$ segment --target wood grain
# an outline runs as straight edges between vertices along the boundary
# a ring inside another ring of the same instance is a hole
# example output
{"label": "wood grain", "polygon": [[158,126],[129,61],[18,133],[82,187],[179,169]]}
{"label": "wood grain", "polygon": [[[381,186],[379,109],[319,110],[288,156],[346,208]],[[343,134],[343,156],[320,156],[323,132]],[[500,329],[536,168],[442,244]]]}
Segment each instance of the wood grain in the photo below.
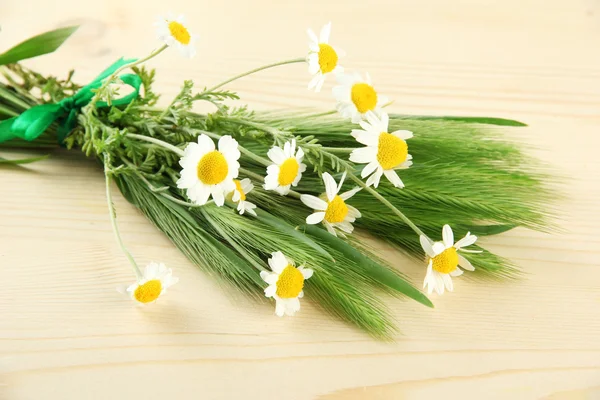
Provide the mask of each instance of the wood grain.
{"label": "wood grain", "polygon": [[[547,162],[563,181],[561,188],[569,196],[561,205],[563,234],[547,235],[518,230],[485,241],[491,249],[516,261],[527,273],[525,279],[510,283],[492,283],[466,279],[457,280],[456,293],[433,298],[437,308],[430,310],[411,302],[393,300],[389,302],[404,332],[395,343],[378,343],[322,313],[307,300],[297,318],[275,319],[271,305],[248,303],[194,267],[120,195],[115,198],[123,237],[139,261],[163,260],[173,268],[182,281],[158,304],[140,310],[115,292],[115,286],[131,281],[131,273],[112,236],[99,166],[81,155],[58,151],[48,160],[20,168],[3,168],[0,175],[0,272],[0,399],[286,399],[352,400],[357,399],[600,399],[600,208],[600,163],[597,156],[600,145],[600,2],[596,0],[547,1],[441,0],[347,0],[176,2],[172,4],[143,0],[90,2],[63,0],[58,4],[36,0],[3,0],[0,6],[0,49],[46,29],[80,22],[82,27],[58,53],[27,62],[31,67],[62,76],[73,66],[78,81],[86,82],[119,56],[143,56],[156,46],[151,22],[170,7],[185,14],[201,37],[198,57],[188,62],[171,51],[149,63],[158,70],[157,88],[169,99],[187,77],[200,86],[213,84],[231,75],[269,62],[302,56],[306,49],[305,29],[333,20],[332,40],[349,53],[342,65],[370,73],[378,87],[393,100],[394,113],[486,115],[524,120],[530,127],[510,131],[511,136],[532,146],[532,154]],[[234,86],[253,108],[302,106],[331,107],[330,80],[321,95],[305,91],[308,76],[303,66],[289,66],[240,80]],[[416,283],[423,280],[424,269],[380,242],[381,251]]]}

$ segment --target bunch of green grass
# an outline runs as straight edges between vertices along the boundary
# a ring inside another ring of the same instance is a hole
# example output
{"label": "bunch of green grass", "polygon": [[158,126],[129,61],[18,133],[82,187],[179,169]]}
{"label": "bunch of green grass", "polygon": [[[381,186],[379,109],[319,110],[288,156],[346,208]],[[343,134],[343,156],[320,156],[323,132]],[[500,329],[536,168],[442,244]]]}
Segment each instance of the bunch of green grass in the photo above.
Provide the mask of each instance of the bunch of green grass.
{"label": "bunch of green grass", "polygon": [[[359,176],[361,167],[348,162],[350,151],[360,145],[349,134],[356,126],[341,120],[332,113],[254,113],[245,108],[229,108],[223,101],[237,99],[237,94],[225,91],[193,93],[193,83],[186,81],[181,91],[165,109],[157,106],[158,96],[152,90],[154,72],[135,68],[144,85],[144,95],[126,107],[101,110],[87,106],[79,116],[79,125],[66,139],[64,145],[104,162],[110,160],[106,173],[112,176],[123,194],[196,265],[252,296],[260,297],[266,284],[258,277],[272,251],[281,251],[296,262],[314,269],[316,274],[306,283],[306,294],[327,311],[379,338],[390,338],[397,329],[379,295],[386,294],[407,296],[429,307],[432,303],[397,271],[398,265],[390,266],[357,242],[355,236],[337,239],[319,226],[305,226],[304,219],[312,212],[294,196],[283,196],[262,190],[259,176],[265,176],[266,154],[270,147],[295,138],[306,154],[306,159],[313,169],[305,173],[296,191],[318,195],[324,191],[320,173],[329,171],[340,177],[343,171]],[[550,230],[549,206],[555,198],[545,185],[547,177],[539,172],[535,161],[527,157],[519,146],[504,139],[498,126],[519,126],[515,121],[485,118],[401,116],[392,115],[390,130],[407,129],[415,134],[408,142],[415,165],[399,173],[407,188],[398,190],[383,180],[378,190],[393,206],[400,210],[433,239],[439,239],[443,224],[450,224],[459,236],[469,231],[478,235],[492,235],[520,226],[538,230]],[[175,184],[179,176],[178,154],[169,149],[169,145],[182,149],[204,132],[215,139],[222,135],[234,135],[242,149],[240,177],[251,176],[256,188],[247,198],[258,205],[258,218],[240,216],[231,207],[198,206],[188,203],[184,193]],[[364,190],[348,201],[364,215],[356,223],[357,228],[391,243],[419,258],[423,257],[417,235],[387,206]],[[20,78],[0,87],[0,108],[19,113],[36,102],[18,104],[14,98],[26,100],[34,89],[46,88],[45,99],[59,99],[73,91],[70,79],[63,81],[43,77],[20,67],[9,71]],[[484,253],[467,255],[479,273],[495,277],[513,277],[517,269],[508,261],[483,249]],[[6,145],[46,146],[56,142],[54,130],[50,129],[42,140],[30,143],[17,140]],[[214,113],[201,115],[192,112],[195,101],[208,101],[218,107]],[[355,185],[349,178],[343,190]]]}

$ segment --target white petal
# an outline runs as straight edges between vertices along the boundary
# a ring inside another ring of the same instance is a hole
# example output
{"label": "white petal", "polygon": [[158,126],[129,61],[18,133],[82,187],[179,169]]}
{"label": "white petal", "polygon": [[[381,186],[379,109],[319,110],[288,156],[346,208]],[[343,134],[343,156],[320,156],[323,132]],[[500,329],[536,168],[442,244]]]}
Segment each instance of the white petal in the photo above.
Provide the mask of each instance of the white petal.
{"label": "white petal", "polygon": [[450,272],[450,275],[453,277],[457,277],[463,274],[463,272],[460,268],[456,268],[454,271]]}
{"label": "white petal", "polygon": [[270,298],[274,296],[275,295],[277,290],[277,286],[274,284],[273,284],[264,289],[265,296]]}
{"label": "white petal", "polygon": [[151,262],[153,263],[150,263],[146,266],[144,271],[143,276],[145,280],[151,280],[157,278],[159,274],[159,264],[157,263]]}
{"label": "white petal", "polygon": [[[298,160],[299,164],[303,159],[304,157],[304,153],[303,149],[299,147],[297,151],[295,157],[297,162]],[[304,169],[299,172],[304,172],[305,168]],[[301,167],[300,169],[302,169]]]}
{"label": "white petal", "polygon": [[277,299],[276,302],[276,308],[275,312],[277,316],[282,317],[284,316],[286,309],[284,300]]}
{"label": "white petal", "polygon": [[367,176],[371,175],[372,173],[378,169],[379,165],[377,161],[373,161],[364,167],[361,173],[361,177],[364,178]]}
{"label": "white petal", "polygon": [[454,246],[455,248],[459,249],[463,247],[466,247],[475,243],[477,239],[477,236],[473,235],[471,235],[469,231],[466,236],[458,241]]}
{"label": "white petal", "polygon": [[305,280],[311,278],[314,272],[313,270],[309,268],[299,267],[298,269],[302,274]]}
{"label": "white petal", "polygon": [[307,29],[307,33],[309,37],[313,42],[318,43],[319,41],[319,40],[317,36],[312,29]]}
{"label": "white petal", "polygon": [[373,180],[373,185],[376,189],[378,187],[381,177],[383,174],[383,169],[379,167],[373,175],[372,174]]}
{"label": "white petal", "polygon": [[[202,183],[198,183],[187,191],[188,197],[194,202],[199,205],[205,205],[209,198],[211,193],[210,186],[206,185]],[[193,197],[189,195],[191,191],[193,193]]]}
{"label": "white petal", "polygon": [[323,79],[322,75],[319,73],[317,74],[319,70],[319,64],[316,64],[316,72],[311,72],[315,69],[309,69],[309,73],[316,74],[309,82],[308,87],[309,90],[314,88],[317,87],[318,83]]}
{"label": "white petal", "polygon": [[324,212],[317,212],[310,215],[306,218],[306,223],[311,224],[317,224],[323,221],[324,218],[326,213]]}
{"label": "white petal", "polygon": [[385,175],[388,179],[395,187],[399,188],[403,188],[405,186],[404,185],[402,181],[394,170],[385,170],[384,173]]}
{"label": "white petal", "polygon": [[214,151],[215,147],[213,140],[205,134],[200,134],[202,135],[199,135],[197,140],[198,144],[203,151],[206,152]]}
{"label": "white petal", "polygon": [[340,196],[344,201],[347,200],[353,196],[362,189],[360,187],[356,187],[352,189],[341,194]]}
{"label": "white petal", "polygon": [[352,233],[354,228],[352,224],[350,222],[344,221],[342,222],[337,224],[337,227],[343,231],[350,234],[351,233]]}
{"label": "white petal", "polygon": [[232,201],[234,202],[238,202],[241,198],[241,193],[237,190],[236,189],[233,193],[232,197]]}
{"label": "white petal", "polygon": [[434,244],[433,242],[432,248],[434,253],[434,257],[436,255],[438,255],[443,252],[446,248],[444,244],[441,242],[436,242]]}
{"label": "white petal", "polygon": [[321,74],[321,78],[317,83],[315,87],[315,92],[318,93],[320,92],[325,81],[325,77],[322,75]]}
{"label": "white petal", "polygon": [[446,288],[449,292],[452,292],[453,290],[453,283],[450,275],[448,274],[441,274],[444,284]]}
{"label": "white petal", "polygon": [[337,194],[337,185],[334,179],[329,173],[325,172],[322,176],[325,186],[326,190],[326,194],[329,201],[333,200]]}
{"label": "white petal", "polygon": [[[374,163],[374,168],[378,167],[376,162],[375,162],[377,154],[377,149],[374,147],[363,147],[352,150],[349,158],[351,162],[363,164],[368,163]],[[365,174],[368,175],[370,174]]]}
{"label": "white petal", "polygon": [[460,267],[461,267],[466,270],[470,271],[474,271],[475,269],[473,265],[471,264],[469,260],[468,260],[463,256],[459,254],[458,253],[459,263]]}
{"label": "white petal", "polygon": [[406,161],[394,168],[395,170],[402,169],[406,169],[413,165],[413,162],[411,161]]}
{"label": "white petal", "polygon": [[393,135],[403,140],[405,140],[409,139],[413,137],[413,133],[411,131],[405,130],[399,130],[391,133],[393,134]]}
{"label": "white petal", "polygon": [[434,251],[430,242],[425,236],[421,235],[419,239],[422,247],[426,254],[430,257],[434,257],[437,255]]}
{"label": "white petal", "polygon": [[229,153],[232,154],[238,154],[238,156],[233,158],[237,160],[239,157],[238,142],[233,138],[229,135],[225,135],[220,138],[218,144],[219,151],[225,154]]}
{"label": "white petal", "polygon": [[321,31],[319,39],[321,43],[328,43],[330,35],[331,29],[331,22],[330,22],[324,26]]}
{"label": "white petal", "polygon": [[268,152],[267,155],[275,164],[279,165],[283,163],[286,159],[286,157],[284,152],[281,148],[274,146],[276,147],[272,147]]}
{"label": "white petal", "polygon": [[310,195],[306,195],[302,194],[300,198],[303,203],[307,206],[315,210],[321,211],[325,211],[327,209],[328,203],[323,200],[317,197]]}
{"label": "white petal", "polygon": [[348,216],[354,218],[352,219],[360,218],[362,215],[359,210],[354,207],[350,205],[347,205],[348,209]]}
{"label": "white petal", "polygon": [[447,223],[443,227],[442,234],[443,242],[446,247],[447,248],[452,247],[454,243],[454,237],[453,232],[451,228]]}
{"label": "white petal", "polygon": [[288,261],[281,251],[277,251],[272,253],[272,257],[268,260],[269,265],[273,271],[274,272],[278,273],[278,274],[282,272],[288,264]]}
{"label": "white petal", "polygon": [[218,185],[213,185],[211,188],[211,194],[214,201],[217,206],[223,206],[224,202],[224,196],[222,188]]}
{"label": "white petal", "polygon": [[257,215],[255,211],[253,210],[257,208],[257,206],[252,203],[246,202],[245,203],[245,208],[247,213],[255,217],[257,217]]}
{"label": "white petal", "polygon": [[442,274],[441,274],[434,270],[433,275],[435,279],[435,289],[438,294],[441,295],[444,293],[445,289],[444,280],[443,282]]}
{"label": "white petal", "polygon": [[285,314],[289,316],[293,316],[296,312],[300,310],[300,302],[298,298],[294,298],[286,299],[285,303]]}
{"label": "white petal", "polygon": [[337,235],[334,229],[331,224],[325,221],[324,224],[324,225],[329,233],[333,235],[333,236],[337,236]]}

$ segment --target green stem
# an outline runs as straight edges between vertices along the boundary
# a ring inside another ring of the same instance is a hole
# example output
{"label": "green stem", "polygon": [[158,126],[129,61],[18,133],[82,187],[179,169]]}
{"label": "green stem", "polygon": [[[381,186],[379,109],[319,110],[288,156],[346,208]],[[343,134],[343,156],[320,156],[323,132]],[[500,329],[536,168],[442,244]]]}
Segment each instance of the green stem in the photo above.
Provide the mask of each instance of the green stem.
{"label": "green stem", "polygon": [[105,156],[105,164],[104,168],[106,187],[106,194],[111,222],[112,228],[116,238],[122,250],[127,257],[129,261],[132,266],[137,279],[139,282],[143,276],[137,264],[132,256],[125,246],[120,235],[116,221],[116,214],[113,203],[111,195],[110,186],[111,181],[110,177],[109,156],[107,153]]}
{"label": "green stem", "polygon": [[349,153],[355,150],[357,148],[341,148],[325,147],[321,147],[321,149],[330,153],[345,153],[343,154]]}
{"label": "green stem", "polygon": [[115,78],[120,73],[124,70],[138,65],[143,63],[153,58],[159,54],[169,46],[165,44],[159,48],[153,51],[147,56],[131,63],[124,65],[119,68],[105,80],[103,84],[98,91],[89,104],[93,107],[99,98],[99,94],[103,92],[106,87],[112,83]]}
{"label": "green stem", "polygon": [[357,183],[360,186],[371,194],[376,198],[382,203],[389,208],[398,216],[412,229],[420,236],[424,236],[427,237],[424,232],[419,229],[410,219],[397,208],[375,190],[369,186],[366,185],[362,180],[357,177],[351,172],[347,170],[347,176]]}
{"label": "green stem", "polygon": [[262,66],[233,77],[229,79],[224,81],[213,87],[204,91],[203,93],[212,92],[221,87],[231,82],[241,78],[263,70],[283,65],[303,62],[307,62],[305,58],[300,58],[296,59],[288,60]]}
{"label": "green stem", "polygon": [[184,156],[184,151],[177,147],[161,140],[151,137],[143,135],[135,134],[131,133],[127,133],[126,136],[132,138],[144,141],[155,144],[171,151],[182,157]]}

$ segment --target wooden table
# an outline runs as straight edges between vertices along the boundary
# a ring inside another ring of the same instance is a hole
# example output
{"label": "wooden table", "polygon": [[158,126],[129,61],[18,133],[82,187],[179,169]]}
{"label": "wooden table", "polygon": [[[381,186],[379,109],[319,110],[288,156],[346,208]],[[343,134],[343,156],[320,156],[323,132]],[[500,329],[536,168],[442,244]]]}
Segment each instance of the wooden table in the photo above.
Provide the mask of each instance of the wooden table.
{"label": "wooden table", "polygon": [[[560,206],[562,234],[546,235],[519,229],[485,241],[491,249],[516,261],[528,274],[521,281],[496,283],[463,280],[455,293],[436,298],[433,311],[406,300],[390,303],[404,333],[392,344],[380,343],[318,311],[308,300],[297,318],[275,318],[270,304],[244,304],[238,295],[221,287],[191,264],[119,194],[116,201],[125,242],[140,261],[164,260],[182,280],[158,305],[139,309],[115,292],[115,286],[131,281],[130,270],[113,237],[106,208],[103,177],[97,165],[78,154],[58,152],[51,159],[23,168],[3,168],[0,174],[0,398],[5,399],[367,399],[600,399],[600,242],[599,231],[600,161],[600,2],[592,0],[454,0],[305,0],[301,1],[231,0],[224,2],[177,1],[177,5],[145,0],[84,2],[78,1],[3,0],[0,9],[0,49],[41,31],[77,22],[83,26],[58,53],[30,61],[26,65],[63,76],[73,66],[78,82],[86,82],[120,56],[143,56],[156,46],[152,22],[171,5],[187,15],[191,26],[201,35],[197,57],[189,62],[171,50],[149,64],[158,70],[157,87],[168,101],[186,77],[204,86],[267,62],[303,56],[306,50],[306,29],[333,20],[332,40],[348,52],[343,64],[368,72],[394,101],[391,111],[420,114],[486,115],[524,120],[530,127],[509,132],[535,148],[531,151],[565,177],[564,190],[569,196]],[[304,66],[294,65],[255,75],[232,85],[253,108],[304,106],[331,107],[330,81],[319,96],[304,89],[309,78]],[[403,266],[414,283],[422,282],[424,269],[387,246],[379,245],[388,258]]]}

